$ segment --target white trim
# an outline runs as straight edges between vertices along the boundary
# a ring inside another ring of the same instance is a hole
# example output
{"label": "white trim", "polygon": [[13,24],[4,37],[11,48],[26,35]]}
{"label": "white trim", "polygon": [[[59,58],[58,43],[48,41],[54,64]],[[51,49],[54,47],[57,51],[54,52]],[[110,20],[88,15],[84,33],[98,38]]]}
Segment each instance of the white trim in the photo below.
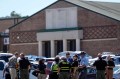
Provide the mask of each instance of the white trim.
{"label": "white trim", "polygon": [[109,38],[105,39],[94,39],[82,40],[80,41],[103,41],[114,40],[118,40],[118,38]]}
{"label": "white trim", "polygon": [[83,30],[73,30],[71,31],[64,31],[50,32],[41,32],[37,33],[37,41],[41,41],[50,40],[57,40],[70,39],[82,39],[83,37]]}
{"label": "white trim", "polygon": [[83,7],[91,10],[102,14],[113,18],[117,20],[120,20],[120,16],[119,15],[114,13],[115,12],[109,11],[105,10],[107,9],[101,9],[103,8],[96,7],[88,3],[88,1],[74,0],[65,0],[72,3]]}
{"label": "white trim", "polygon": [[80,39],[76,39],[76,51],[80,51]]}
{"label": "white trim", "polygon": [[39,50],[38,54],[39,56],[43,56],[42,49],[42,41],[39,41],[38,44],[38,52]]}
{"label": "white trim", "polygon": [[39,43],[19,43],[15,44],[9,44],[12,45],[28,45],[37,44]]}
{"label": "white trim", "polygon": [[67,51],[67,39],[63,39],[63,51]]}
{"label": "white trim", "polygon": [[51,57],[54,57],[55,55],[55,48],[54,50],[55,46],[55,43],[54,42],[56,41],[52,40],[50,41],[51,45]]}

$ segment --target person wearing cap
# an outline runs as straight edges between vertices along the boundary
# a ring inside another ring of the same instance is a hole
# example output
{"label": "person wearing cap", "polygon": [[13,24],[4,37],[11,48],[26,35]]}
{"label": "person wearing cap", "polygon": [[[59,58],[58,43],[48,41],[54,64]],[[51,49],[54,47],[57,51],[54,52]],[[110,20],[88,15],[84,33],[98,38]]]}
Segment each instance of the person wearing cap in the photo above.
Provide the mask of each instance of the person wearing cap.
{"label": "person wearing cap", "polygon": [[67,63],[68,61],[71,65],[73,63],[73,59],[71,57],[69,52],[67,52],[66,55]]}
{"label": "person wearing cap", "polygon": [[78,70],[78,56],[76,55],[73,56],[73,61],[71,71],[72,75],[72,79],[78,79],[78,73],[77,68]]}
{"label": "person wearing cap", "polygon": [[96,79],[105,79],[105,71],[107,66],[107,62],[104,60],[103,60],[101,56],[102,56],[101,53],[98,53],[98,60],[96,60],[93,64],[93,66],[95,66],[97,71],[96,75]]}
{"label": "person wearing cap", "polygon": [[86,56],[86,52],[82,51],[80,55],[80,60],[81,58],[79,67],[81,70],[79,74],[79,79],[86,79],[87,77],[87,66],[89,65],[88,60],[88,58]]}
{"label": "person wearing cap", "polygon": [[71,64],[68,62],[67,61],[66,57],[62,57],[61,59],[63,60],[58,64],[58,71],[59,79],[69,79],[70,78],[71,68]]}
{"label": "person wearing cap", "polygon": [[52,64],[51,68],[51,72],[49,76],[49,79],[58,79],[58,73],[57,75],[58,71],[58,67],[59,61],[60,60],[59,57],[55,57],[55,60]]}
{"label": "person wearing cap", "polygon": [[17,52],[15,52],[15,54],[11,57],[10,57],[8,62],[9,70],[11,77],[11,79],[17,79],[17,69],[16,71],[17,60],[18,56],[19,56]]}

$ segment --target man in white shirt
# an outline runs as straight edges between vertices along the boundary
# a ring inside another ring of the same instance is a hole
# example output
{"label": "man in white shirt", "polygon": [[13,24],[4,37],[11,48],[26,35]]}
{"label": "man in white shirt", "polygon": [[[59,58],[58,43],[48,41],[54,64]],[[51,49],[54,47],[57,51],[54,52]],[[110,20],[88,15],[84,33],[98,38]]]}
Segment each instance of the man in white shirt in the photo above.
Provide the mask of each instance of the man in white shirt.
{"label": "man in white shirt", "polygon": [[19,56],[17,52],[14,54],[15,55],[10,58],[9,59],[8,66],[9,64],[9,70],[11,77],[11,79],[17,79],[17,70],[16,72],[17,60],[18,56]]}

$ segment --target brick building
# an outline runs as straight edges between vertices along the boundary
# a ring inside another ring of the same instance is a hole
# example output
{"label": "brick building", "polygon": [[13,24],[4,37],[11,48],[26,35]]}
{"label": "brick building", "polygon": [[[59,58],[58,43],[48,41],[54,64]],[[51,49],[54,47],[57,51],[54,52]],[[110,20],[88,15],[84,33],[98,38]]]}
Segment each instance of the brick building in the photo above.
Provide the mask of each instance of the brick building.
{"label": "brick building", "polygon": [[21,17],[23,18],[1,18],[0,21],[0,51],[3,52],[7,52],[9,47],[7,43],[5,43],[5,40],[9,40],[9,33],[7,32],[9,32],[8,28],[14,25],[15,24],[16,24],[25,18],[26,17]]}
{"label": "brick building", "polygon": [[[52,56],[52,57],[62,51],[76,51],[83,50],[94,56],[99,52],[110,52],[108,51],[115,52],[120,52],[120,31],[119,33],[120,27],[120,15],[119,17],[120,12],[115,9],[120,9],[118,8],[114,8],[115,7],[119,7],[118,3],[111,3],[93,2],[89,2],[77,0],[59,0],[54,3],[34,14],[28,18],[24,20],[9,28],[10,30],[10,52],[14,52],[16,51],[21,52],[21,51],[27,54],[31,54],[49,57]],[[112,7],[114,7],[113,8],[109,8]]]}

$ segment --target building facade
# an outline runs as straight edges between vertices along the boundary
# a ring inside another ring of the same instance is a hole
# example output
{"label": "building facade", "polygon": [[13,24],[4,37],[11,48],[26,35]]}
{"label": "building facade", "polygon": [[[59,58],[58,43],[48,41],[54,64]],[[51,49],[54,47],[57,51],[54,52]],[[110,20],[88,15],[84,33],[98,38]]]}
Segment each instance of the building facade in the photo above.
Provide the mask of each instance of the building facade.
{"label": "building facade", "polygon": [[9,32],[8,28],[16,24],[22,20],[26,18],[24,17],[20,18],[1,18],[0,21],[0,52],[8,52],[9,48]]}
{"label": "building facade", "polygon": [[94,56],[101,52],[119,52],[120,50],[120,39],[119,41],[120,34],[119,29],[120,31],[120,21],[110,17],[86,8],[84,7],[68,1],[66,0],[61,0],[57,1],[51,5],[45,8],[34,14],[28,18],[9,28],[10,30],[10,52],[16,52],[14,51],[23,52],[27,54],[32,54],[36,55],[49,57],[53,57],[59,53],[59,52],[66,51],[78,51],[83,50],[87,52],[91,55]]}

